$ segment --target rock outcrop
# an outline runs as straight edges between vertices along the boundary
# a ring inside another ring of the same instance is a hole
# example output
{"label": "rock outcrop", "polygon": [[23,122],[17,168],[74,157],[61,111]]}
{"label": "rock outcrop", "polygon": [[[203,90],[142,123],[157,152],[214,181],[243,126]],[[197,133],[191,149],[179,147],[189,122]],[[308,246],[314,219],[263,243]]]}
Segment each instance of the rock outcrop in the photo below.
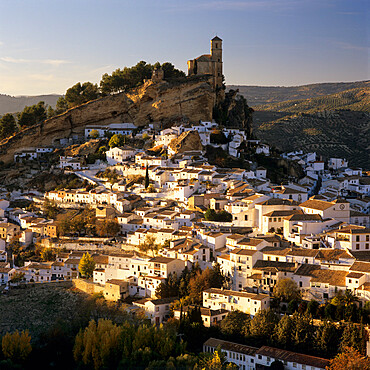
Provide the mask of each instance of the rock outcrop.
{"label": "rock outcrop", "polygon": [[170,142],[169,147],[172,150],[177,154],[178,153],[182,153],[192,151],[198,151],[203,149],[203,148],[200,137],[198,131],[194,130],[195,131],[187,131],[182,133],[178,138],[174,139]]}
{"label": "rock outcrop", "polygon": [[104,97],[71,109],[60,115],[47,120],[42,123],[23,130],[11,137],[0,142],[0,161],[11,162],[16,151],[22,148],[53,145],[58,139],[70,137],[74,134],[82,135],[86,125],[126,122],[132,122],[138,127],[147,125],[152,122],[160,122],[164,128],[177,120],[182,120],[194,123],[200,120],[212,120],[212,114],[216,99],[216,93],[209,82],[209,76],[194,76],[194,78],[185,78],[181,81],[173,82],[162,81],[155,83],[150,80],[145,82],[143,86],[127,93],[121,93]]}

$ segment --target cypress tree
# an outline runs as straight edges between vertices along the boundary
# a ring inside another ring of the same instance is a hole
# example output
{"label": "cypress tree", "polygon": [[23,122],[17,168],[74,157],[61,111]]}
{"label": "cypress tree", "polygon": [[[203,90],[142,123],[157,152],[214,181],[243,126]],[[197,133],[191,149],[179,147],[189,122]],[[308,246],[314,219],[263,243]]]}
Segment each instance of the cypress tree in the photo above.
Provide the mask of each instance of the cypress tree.
{"label": "cypress tree", "polygon": [[147,189],[149,185],[149,177],[148,166],[146,166],[145,182],[145,189]]}

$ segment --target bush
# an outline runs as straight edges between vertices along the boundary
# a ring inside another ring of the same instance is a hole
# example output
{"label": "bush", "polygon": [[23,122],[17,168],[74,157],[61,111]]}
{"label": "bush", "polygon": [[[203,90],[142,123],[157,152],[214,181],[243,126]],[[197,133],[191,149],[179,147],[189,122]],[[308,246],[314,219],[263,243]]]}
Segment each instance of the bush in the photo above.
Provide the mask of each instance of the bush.
{"label": "bush", "polygon": [[208,209],[205,213],[205,219],[208,221],[228,222],[230,222],[232,221],[232,215],[226,211],[224,210],[219,211],[217,212],[213,209]]}

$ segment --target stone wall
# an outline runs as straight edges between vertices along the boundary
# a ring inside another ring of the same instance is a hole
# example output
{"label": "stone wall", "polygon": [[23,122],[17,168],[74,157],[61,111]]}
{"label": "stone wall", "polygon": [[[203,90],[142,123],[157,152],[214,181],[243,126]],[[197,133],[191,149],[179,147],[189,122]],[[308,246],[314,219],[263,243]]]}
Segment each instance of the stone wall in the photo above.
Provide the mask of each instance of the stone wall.
{"label": "stone wall", "polygon": [[104,291],[104,287],[92,282],[92,281],[87,280],[83,279],[72,279],[73,287],[91,295],[97,293],[103,292]]}

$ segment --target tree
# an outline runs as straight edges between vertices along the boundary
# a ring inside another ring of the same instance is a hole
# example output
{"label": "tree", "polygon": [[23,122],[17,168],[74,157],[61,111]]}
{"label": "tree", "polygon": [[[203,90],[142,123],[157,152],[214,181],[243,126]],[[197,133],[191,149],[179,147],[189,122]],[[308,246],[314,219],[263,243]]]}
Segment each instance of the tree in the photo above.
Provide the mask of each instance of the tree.
{"label": "tree", "polygon": [[65,98],[69,108],[82,104],[91,100],[94,100],[98,98],[99,94],[98,86],[90,82],[86,82],[82,84],[79,82],[73,86],[66,91]]}
{"label": "tree", "polygon": [[95,369],[108,368],[117,368],[120,354],[120,342],[122,330],[120,327],[114,324],[109,320],[103,319],[99,319],[97,326],[95,321],[91,320],[87,328],[80,330],[76,337],[73,352],[75,360]]}
{"label": "tree", "polygon": [[275,285],[273,289],[274,296],[278,299],[287,302],[301,298],[300,297],[300,291],[295,281],[292,280],[288,278],[284,279],[280,279]]}
{"label": "tree", "polygon": [[41,252],[41,257],[43,261],[55,261],[56,257],[56,255],[55,251],[51,248],[46,248],[45,246]]}
{"label": "tree", "polygon": [[327,357],[331,357],[336,354],[339,346],[340,336],[339,331],[336,327],[335,324],[329,321],[325,321],[320,326],[316,332],[316,338],[315,342],[317,347],[322,354]]}
{"label": "tree", "polygon": [[330,360],[330,365],[326,368],[329,370],[359,370],[370,369],[370,358],[361,355],[359,351],[352,347],[345,347],[341,353],[337,355],[334,359]]}
{"label": "tree", "polygon": [[42,101],[41,101],[35,105],[25,107],[22,112],[17,114],[18,118],[18,123],[21,127],[30,126],[37,124],[45,120],[47,117],[46,107],[44,102]]}
{"label": "tree", "polygon": [[79,272],[80,272],[82,276],[87,278],[92,277],[94,269],[95,269],[95,263],[93,259],[89,253],[87,251],[82,257],[79,264]]}
{"label": "tree", "polygon": [[6,333],[2,339],[2,351],[5,357],[15,362],[24,361],[28,357],[32,350],[31,342],[31,338],[28,331],[22,331],[20,334],[18,330],[13,333]]}
{"label": "tree", "polygon": [[276,326],[278,322],[278,318],[274,312],[270,309],[262,310],[258,311],[254,317],[251,322],[250,329],[250,333],[253,337],[261,342],[265,343],[265,342],[270,340],[272,333],[274,333]]}
{"label": "tree", "polygon": [[271,363],[270,368],[270,369],[277,370],[284,370],[285,368],[283,362],[282,362],[278,360],[275,360]]}
{"label": "tree", "polygon": [[20,282],[24,281],[25,275],[25,273],[24,272],[20,272],[16,271],[12,276],[10,280],[11,283],[19,284]]}
{"label": "tree", "polygon": [[315,327],[314,327],[312,318],[310,315],[302,314],[296,312],[291,316],[292,324],[293,324],[291,333],[293,341],[295,348],[299,351],[308,351],[313,348],[314,344],[313,340],[314,340]]}
{"label": "tree", "polygon": [[59,212],[59,209],[55,201],[51,201],[48,199],[47,198],[44,202],[43,206],[43,210],[46,217],[50,219],[55,219],[57,216]]}
{"label": "tree", "polygon": [[213,209],[209,208],[205,213],[204,216],[207,221],[229,222],[233,221],[232,220],[232,216],[231,214],[224,210],[219,211],[217,212]]}
{"label": "tree", "polygon": [[110,139],[108,144],[110,148],[119,147],[124,146],[126,142],[126,136],[121,134],[114,134]]}
{"label": "tree", "polygon": [[284,349],[291,348],[293,341],[292,334],[293,324],[292,320],[288,315],[284,315],[280,320],[277,326],[275,333],[276,340]]}
{"label": "tree", "polygon": [[140,244],[139,248],[144,252],[146,252],[151,251],[154,256],[155,252],[159,250],[160,246],[157,242],[156,244],[156,240],[155,236],[147,235],[143,243]]}
{"label": "tree", "polygon": [[316,316],[318,308],[319,308],[319,304],[316,300],[312,299],[311,299],[308,304],[307,307],[307,313],[313,316],[314,317]]}
{"label": "tree", "polygon": [[148,166],[146,166],[145,180],[145,184],[144,185],[146,190],[148,188],[149,184],[149,177]]}
{"label": "tree", "polygon": [[68,109],[68,103],[64,97],[59,97],[56,104],[56,114],[60,114],[64,112]]}
{"label": "tree", "polygon": [[6,113],[0,120],[0,140],[4,138],[6,138],[14,134],[17,130],[16,121],[13,115],[14,114]]}
{"label": "tree", "polygon": [[250,315],[238,310],[230,312],[225,319],[222,320],[220,326],[222,333],[227,335],[236,339],[248,335],[251,320]]}
{"label": "tree", "polygon": [[115,220],[109,220],[105,219],[102,221],[97,222],[96,227],[96,231],[97,235],[102,237],[106,237],[110,236],[111,237],[115,236],[120,232],[121,228],[117,221]]}
{"label": "tree", "polygon": [[93,139],[97,139],[99,136],[99,134],[98,130],[94,129],[92,131],[91,129],[89,136]]}

